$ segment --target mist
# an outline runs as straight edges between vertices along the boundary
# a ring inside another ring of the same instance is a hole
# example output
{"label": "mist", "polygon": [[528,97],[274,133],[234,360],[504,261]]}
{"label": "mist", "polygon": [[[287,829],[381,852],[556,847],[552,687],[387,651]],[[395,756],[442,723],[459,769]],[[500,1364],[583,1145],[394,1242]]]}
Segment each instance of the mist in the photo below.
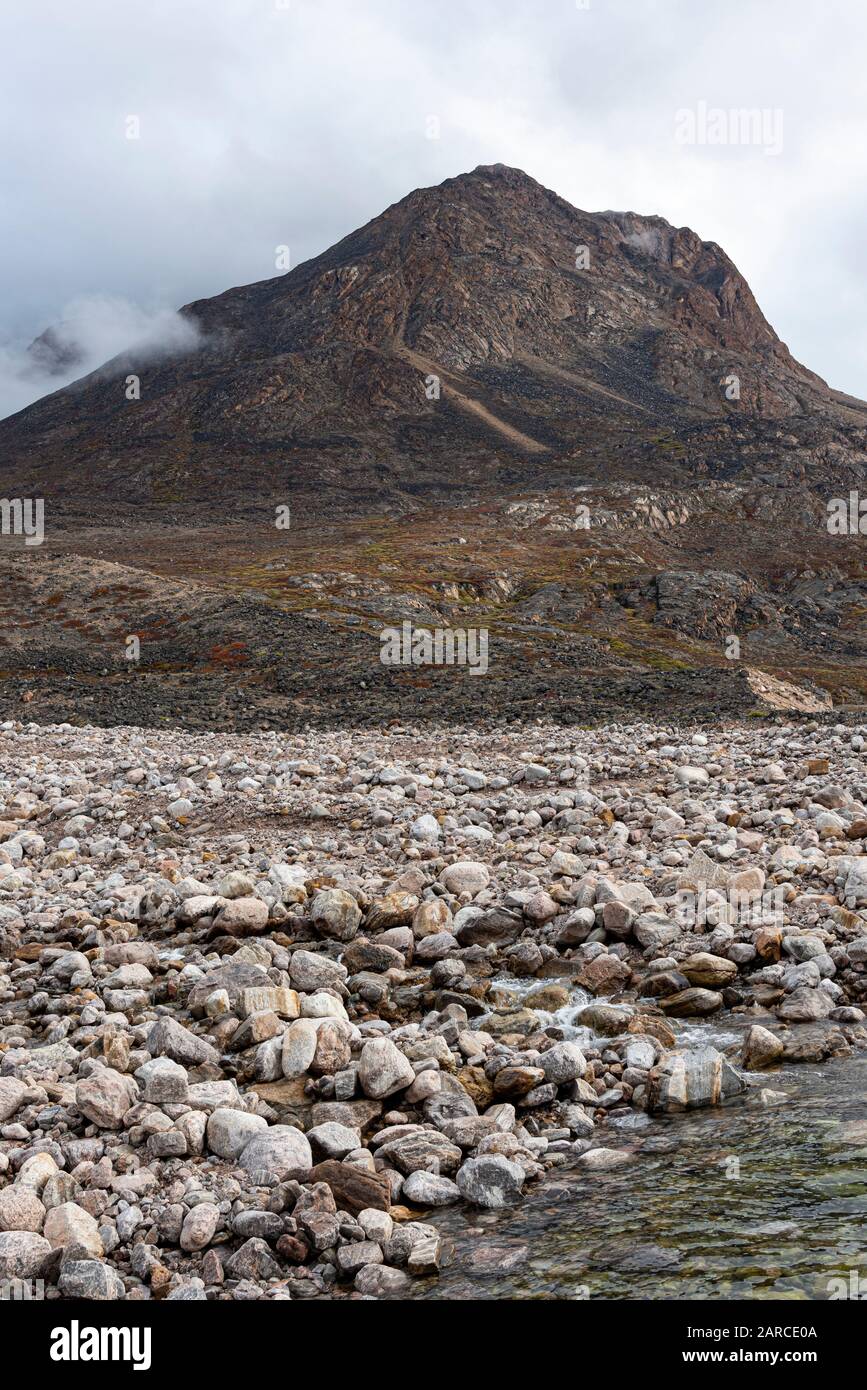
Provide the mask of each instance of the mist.
{"label": "mist", "polygon": [[168,307],[149,310],[122,298],[102,295],[76,297],[65,306],[59,320],[34,342],[11,344],[0,347],[0,418],[16,413],[34,401],[88,374],[120,353],[130,351],[148,359],[192,351],[201,341],[195,325]]}

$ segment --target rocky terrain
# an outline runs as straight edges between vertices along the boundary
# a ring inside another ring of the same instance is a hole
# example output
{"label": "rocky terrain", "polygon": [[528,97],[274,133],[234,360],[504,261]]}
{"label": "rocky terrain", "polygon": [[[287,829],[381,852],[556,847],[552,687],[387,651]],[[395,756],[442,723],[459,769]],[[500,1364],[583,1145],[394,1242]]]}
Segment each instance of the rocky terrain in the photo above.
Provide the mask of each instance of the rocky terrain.
{"label": "rocky terrain", "polygon": [[[705,1106],[777,1105],[773,1066],[844,1056],[867,1045],[867,725],[804,717],[798,723],[620,724],[589,730],[543,723],[512,732],[472,726],[236,735],[8,722],[0,726],[0,1279],[43,1279],[47,1298],[276,1299],[410,1296],[452,1258],[438,1222],[445,1207],[490,1211],[515,1202],[551,1171],[598,1198],[612,1172],[654,1151],[653,1119]],[[724,1017],[742,1021],[742,1042],[726,1056],[702,1032]]]}
{"label": "rocky terrain", "polygon": [[[523,173],[498,164],[416,191],[321,255],[285,274],[186,306],[180,313],[197,335],[192,351],[122,357],[0,423],[0,493],[44,501],[44,544],[0,534],[0,715],[17,718],[24,698],[36,719],[240,729],[489,718],[520,722],[540,710],[554,723],[644,717],[662,704],[691,719],[781,706],[755,697],[755,678],[798,688],[781,702],[792,711],[867,705],[867,612],[863,531],[829,531],[829,505],[859,494],[867,460],[867,405],[834,391],[789,355],[724,250],[656,217],[579,211]],[[484,682],[431,670],[383,671],[378,633],[405,620],[420,626],[487,630],[492,661]],[[64,341],[59,327],[36,340],[37,357]],[[142,650],[133,667],[126,656],[130,635]]]}

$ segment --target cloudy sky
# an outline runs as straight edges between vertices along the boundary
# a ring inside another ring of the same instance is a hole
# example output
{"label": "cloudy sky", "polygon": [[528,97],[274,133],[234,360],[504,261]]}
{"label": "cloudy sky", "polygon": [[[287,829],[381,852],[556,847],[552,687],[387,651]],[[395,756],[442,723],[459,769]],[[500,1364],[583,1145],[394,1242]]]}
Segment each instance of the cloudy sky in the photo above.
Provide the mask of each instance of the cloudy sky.
{"label": "cloudy sky", "polygon": [[[488,162],[518,165],[580,207],[657,213],[722,244],[748,278],[765,313],[796,356],[838,387],[867,398],[864,249],[867,226],[867,100],[863,76],[867,7],[843,0],[531,0],[75,0],[29,0],[0,14],[2,169],[0,227],[0,415],[61,384],[21,374],[20,349],[48,325],[66,318],[86,343],[89,367],[127,345],[171,333],[169,310],[190,300],[275,273],[275,247],[288,243],[294,264],[315,254],[411,190]],[[712,115],[746,109],[764,112],[765,130],[749,140],[737,119]]]}

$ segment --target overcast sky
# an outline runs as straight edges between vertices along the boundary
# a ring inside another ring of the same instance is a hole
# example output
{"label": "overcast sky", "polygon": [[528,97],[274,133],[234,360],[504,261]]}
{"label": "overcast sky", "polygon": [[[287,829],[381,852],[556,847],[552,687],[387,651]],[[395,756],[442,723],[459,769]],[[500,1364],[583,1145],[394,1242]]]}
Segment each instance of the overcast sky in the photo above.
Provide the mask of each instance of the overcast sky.
{"label": "overcast sky", "polygon": [[[293,265],[318,252],[410,191],[488,162],[516,164],[584,210],[627,209],[660,215],[722,245],[747,277],[765,313],[796,356],[839,388],[867,398],[865,251],[867,172],[867,6],[844,0],[588,0],[382,0],[9,0],[0,13],[2,170],[0,225],[0,414],[59,384],[20,379],[18,350],[48,325],[65,317],[79,324],[92,360],[120,351],[126,339],[161,333],[170,307],[275,273],[275,246],[289,244]],[[766,112],[765,141],[742,143],[735,123],[721,127],[724,144],[682,143],[685,110],[695,113],[701,137],[701,103],[727,111],[751,108]],[[141,138],[128,139],[129,117],[138,117]]]}

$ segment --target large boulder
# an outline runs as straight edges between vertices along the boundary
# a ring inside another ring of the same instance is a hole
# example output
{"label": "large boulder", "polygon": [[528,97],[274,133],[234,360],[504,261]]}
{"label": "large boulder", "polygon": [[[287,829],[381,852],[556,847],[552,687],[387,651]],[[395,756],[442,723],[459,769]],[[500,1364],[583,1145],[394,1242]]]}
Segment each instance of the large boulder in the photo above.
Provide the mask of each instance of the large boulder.
{"label": "large boulder", "polygon": [[15,1230],[6,1232],[0,1232],[0,1281],[19,1279],[29,1279],[37,1276],[43,1261],[52,1249],[48,1240],[36,1233]]}
{"label": "large boulder", "polygon": [[301,1131],[291,1126],[283,1125],[273,1125],[262,1133],[253,1137],[241,1153],[239,1161],[242,1168],[251,1176],[263,1172],[279,1176],[301,1172],[307,1173],[312,1166],[312,1154],[309,1142]]}
{"label": "large boulder", "polygon": [[268,904],[263,900],[254,896],[244,896],[231,899],[225,902],[215,919],[215,927],[230,936],[241,937],[261,933],[266,928],[268,920]]}
{"label": "large boulder", "polygon": [[348,941],[355,936],[362,917],[361,911],[351,894],[341,888],[323,889],[314,898],[308,911],[314,925],[321,935],[341,941]]}
{"label": "large boulder", "polygon": [[490,872],[486,864],[470,861],[461,861],[445,867],[439,875],[439,880],[448,890],[456,895],[469,894],[474,896],[488,887],[490,880]]}
{"label": "large boulder", "polygon": [[362,1050],[359,1065],[359,1081],[365,1095],[378,1099],[392,1094],[409,1086],[415,1080],[415,1072],[411,1064],[389,1038],[377,1038],[367,1041]]}
{"label": "large boulder", "polygon": [[482,1156],[469,1159],[458,1170],[456,1179],[457,1187],[465,1200],[477,1206],[489,1209],[500,1208],[520,1197],[525,1177],[523,1168],[503,1155],[487,1154]]}
{"label": "large boulder", "polygon": [[104,1249],[96,1219],[87,1211],[76,1203],[68,1201],[51,1208],[47,1214],[43,1229],[43,1234],[53,1248],[64,1248],[68,1246],[80,1246],[96,1259],[103,1257]]}
{"label": "large boulder", "polygon": [[324,955],[300,949],[293,952],[290,959],[289,968],[290,977],[294,986],[299,990],[306,992],[313,992],[330,988],[339,988],[349,975],[346,966]]}
{"label": "large boulder", "polygon": [[734,961],[705,952],[698,952],[681,961],[679,965],[680,970],[692,986],[698,986],[710,989],[719,989],[729,984],[737,977],[738,971],[737,965]]}
{"label": "large boulder", "polygon": [[186,1067],[194,1067],[204,1064],[218,1065],[220,1058],[217,1049],[205,1039],[198,1036],[174,1018],[162,1017],[153,1024],[147,1036],[146,1047],[151,1056],[168,1056],[174,1061]]}
{"label": "large boulder", "polygon": [[122,1127],[124,1116],[138,1098],[138,1087],[132,1076],[104,1067],[97,1067],[90,1075],[77,1082],[75,1094],[76,1106],[86,1119],[101,1129],[117,1130]]}
{"label": "large boulder", "polygon": [[267,1129],[267,1122],[263,1117],[232,1108],[217,1108],[210,1115],[207,1122],[207,1142],[211,1152],[225,1159],[234,1160],[238,1158],[252,1139]]}
{"label": "large boulder", "polygon": [[16,1077],[8,1076],[1,1076],[0,1081],[0,1123],[4,1122],[12,1116],[20,1106],[27,1091],[27,1086]]}
{"label": "large boulder", "polygon": [[783,1056],[784,1048],[783,1041],[767,1029],[759,1025],[753,1025],[744,1038],[741,1055],[741,1063],[747,1070],[758,1070],[775,1064]]}
{"label": "large boulder", "polygon": [[660,999],[660,1006],[664,1013],[673,1017],[700,1017],[717,1011],[722,1007],[723,999],[721,993],[698,987],[691,987]]}
{"label": "large boulder", "polygon": [[745,1084],[720,1052],[710,1046],[678,1051],[664,1055],[658,1066],[649,1073],[649,1109],[659,1111],[675,1111],[713,1106],[745,1090]]}
{"label": "large boulder", "polygon": [[777,1016],[782,1020],[788,1022],[813,1022],[827,1017],[835,1007],[835,1000],[823,988],[814,988],[808,985],[802,985],[793,990],[779,1005],[776,1010]]}

